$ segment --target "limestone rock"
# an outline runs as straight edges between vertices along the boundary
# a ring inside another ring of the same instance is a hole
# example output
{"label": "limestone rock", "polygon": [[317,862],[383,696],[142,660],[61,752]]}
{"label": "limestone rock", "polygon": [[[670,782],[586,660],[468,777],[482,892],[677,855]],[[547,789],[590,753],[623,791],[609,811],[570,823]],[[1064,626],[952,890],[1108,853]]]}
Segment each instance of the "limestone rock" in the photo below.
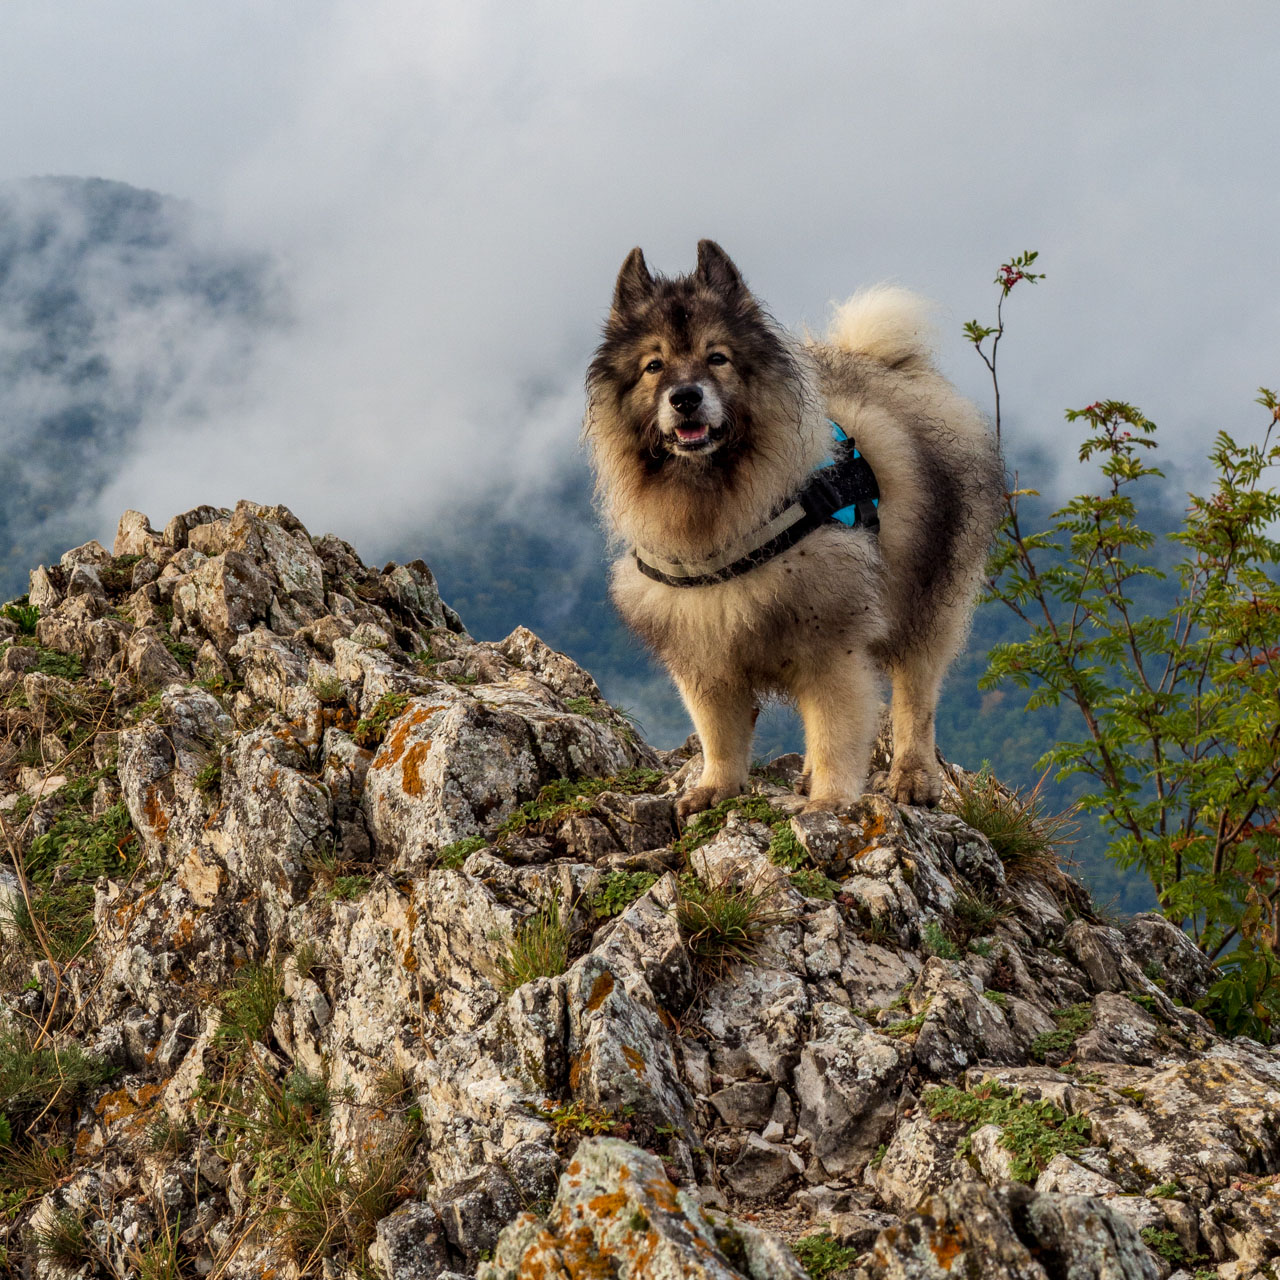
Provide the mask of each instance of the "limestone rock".
{"label": "limestone rock", "polygon": [[670,1183],[658,1158],[617,1139],[595,1138],[583,1142],[561,1180],[557,1195],[545,1220],[523,1213],[502,1233],[491,1261],[480,1266],[476,1280],[516,1280],[535,1275],[603,1274],[629,1280],[802,1280],[806,1274],[788,1251],[746,1226],[716,1227],[694,1196]]}

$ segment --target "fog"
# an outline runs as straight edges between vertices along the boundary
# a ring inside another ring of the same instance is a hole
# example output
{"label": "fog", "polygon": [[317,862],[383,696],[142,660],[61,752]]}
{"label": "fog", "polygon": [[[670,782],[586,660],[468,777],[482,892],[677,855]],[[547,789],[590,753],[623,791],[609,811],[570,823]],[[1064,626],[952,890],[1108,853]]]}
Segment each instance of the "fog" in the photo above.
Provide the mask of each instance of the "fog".
{"label": "fog", "polygon": [[387,0],[185,6],[119,0],[110,6],[20,6],[5,10],[11,76],[0,87],[0,174],[91,173],[191,199],[228,245],[274,255],[288,314],[230,363],[222,335],[191,336],[190,315],[119,330],[113,350],[154,382],[92,519],[105,535],[126,505],[161,519],[198,502],[285,501],[314,529],[335,529],[374,554],[423,529],[447,538],[459,500],[488,492],[501,511],[554,520],[547,486],[576,456],[582,377],[622,256],[639,242],[656,268],[687,270],[699,236],[717,237],[784,323],[822,326],[829,303],[863,283],[892,278],[940,301],[944,367],[986,405],[986,373],[959,335],[963,320],[993,315],[995,266],[1015,251],[1037,247],[1047,279],[1010,297],[1001,360],[1006,419],[1016,451],[1069,465],[1075,445],[1061,411],[1104,396],[1133,400],[1161,425],[1165,449],[1191,476],[1214,428],[1248,432],[1261,422],[1255,386],[1280,382],[1280,301],[1275,286],[1280,15],[1273,5],[1062,4],[426,4]]}

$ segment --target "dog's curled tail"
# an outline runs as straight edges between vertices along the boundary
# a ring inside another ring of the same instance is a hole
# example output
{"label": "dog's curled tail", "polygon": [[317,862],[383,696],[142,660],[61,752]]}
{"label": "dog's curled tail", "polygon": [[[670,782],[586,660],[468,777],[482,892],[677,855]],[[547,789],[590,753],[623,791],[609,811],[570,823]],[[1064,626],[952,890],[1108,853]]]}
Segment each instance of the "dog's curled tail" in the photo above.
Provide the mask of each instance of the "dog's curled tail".
{"label": "dog's curled tail", "polygon": [[863,289],[836,307],[827,335],[827,342],[844,351],[868,357],[891,368],[903,368],[915,363],[926,365],[930,362],[933,348],[932,303],[900,286],[882,284]]}

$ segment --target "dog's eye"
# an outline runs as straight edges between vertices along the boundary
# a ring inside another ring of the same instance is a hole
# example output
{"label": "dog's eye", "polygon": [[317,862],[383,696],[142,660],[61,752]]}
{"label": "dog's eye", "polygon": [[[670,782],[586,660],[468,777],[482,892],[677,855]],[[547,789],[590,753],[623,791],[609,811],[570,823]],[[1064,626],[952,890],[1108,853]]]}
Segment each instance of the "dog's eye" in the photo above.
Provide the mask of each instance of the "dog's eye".
{"label": "dog's eye", "polygon": [[707,364],[715,366],[724,365],[728,363],[728,358],[724,353],[718,352],[713,352],[707,358]]}
{"label": "dog's eye", "polygon": [[648,374],[656,374],[661,372],[664,367],[663,361],[659,359],[653,359],[645,367],[644,372]]}

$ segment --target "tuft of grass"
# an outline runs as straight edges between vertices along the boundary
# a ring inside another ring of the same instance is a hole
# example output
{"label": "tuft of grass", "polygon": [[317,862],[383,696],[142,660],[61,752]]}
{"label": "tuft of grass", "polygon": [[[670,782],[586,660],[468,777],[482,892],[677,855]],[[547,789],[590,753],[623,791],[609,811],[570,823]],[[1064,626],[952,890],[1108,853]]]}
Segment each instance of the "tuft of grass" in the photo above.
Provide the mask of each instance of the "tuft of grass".
{"label": "tuft of grass", "polygon": [[46,1227],[35,1229],[32,1234],[36,1250],[41,1258],[68,1268],[76,1268],[96,1262],[97,1256],[84,1221],[70,1210],[62,1210],[55,1215]]}
{"label": "tuft of grass", "polygon": [[1004,787],[985,769],[957,784],[957,796],[943,803],[966,824],[986,837],[1010,876],[1027,876],[1055,881],[1063,876],[1054,850],[1057,846],[1072,843],[1077,827],[1071,810],[1056,815],[1043,812],[1044,777],[1026,794]]}
{"label": "tuft of grass", "polygon": [[1017,1181],[1032,1182],[1056,1154],[1075,1152],[1090,1143],[1090,1125],[1087,1117],[1080,1115],[1069,1116],[1047,1100],[1029,1101],[1019,1092],[990,1081],[970,1091],[952,1086],[943,1086],[925,1093],[923,1102],[932,1118],[959,1121],[969,1126],[959,1153],[966,1158],[971,1152],[971,1135],[986,1124],[994,1124],[1003,1129],[999,1144],[1014,1157],[1010,1174]]}
{"label": "tuft of grass", "polygon": [[986,894],[962,890],[957,895],[952,907],[952,912],[955,918],[955,930],[957,942],[963,945],[973,940],[990,934],[999,922],[1011,915],[1011,907]]}
{"label": "tuft of grass", "polygon": [[273,965],[247,964],[240,970],[232,987],[218,995],[216,1002],[223,1016],[214,1039],[223,1048],[235,1048],[247,1042],[264,1042],[269,1032],[277,1004],[283,995],[282,975]]}
{"label": "tuft of grass", "polygon": [[32,943],[45,942],[55,960],[68,961],[81,954],[92,935],[94,883],[99,876],[126,876],[134,864],[139,849],[126,806],[119,802],[96,818],[73,804],[87,801],[94,780],[86,778],[69,784],[64,790],[73,807],[64,808],[47,831],[33,840],[24,862],[31,890],[30,903],[19,901],[13,913],[15,927]]}
{"label": "tuft of grass", "polygon": [[563,918],[559,899],[551,896],[543,902],[533,914],[524,920],[510,937],[505,955],[499,958],[499,989],[505,996],[538,977],[563,974],[568,967],[571,932],[568,921]]}
{"label": "tuft of grass", "polygon": [[1093,1009],[1091,1004],[1086,1002],[1053,1010],[1051,1014],[1057,1024],[1057,1031],[1043,1033],[1036,1037],[1031,1046],[1030,1053],[1033,1058],[1042,1063],[1056,1064],[1068,1056],[1077,1038],[1093,1025]]}
{"label": "tuft of grass", "polygon": [[654,872],[636,872],[614,871],[604,877],[600,890],[589,901],[588,906],[595,917],[605,919],[619,916],[628,906],[652,887],[660,877]]}
{"label": "tuft of grass", "polygon": [[81,1094],[109,1081],[117,1070],[109,1062],[84,1051],[74,1041],[63,1048],[35,1047],[24,1030],[14,1028],[0,1033],[0,1106],[9,1118],[10,1130],[17,1123],[19,1130],[24,1118],[47,1110],[62,1111],[73,1105]]}
{"label": "tuft of grass", "polygon": [[383,740],[391,723],[403,712],[410,700],[410,695],[403,693],[386,693],[379,698],[367,717],[362,717],[357,723],[353,733],[353,737],[358,746],[374,750]]}
{"label": "tuft of grass", "polygon": [[197,657],[198,649],[189,643],[177,640],[165,629],[160,632],[160,637],[167,650],[183,668],[189,669]]}
{"label": "tuft of grass", "polygon": [[202,767],[195,775],[194,784],[204,797],[211,800],[221,795],[222,775],[222,760],[219,756]]}
{"label": "tuft of grass", "polygon": [[797,1240],[792,1246],[793,1252],[812,1280],[827,1280],[837,1273],[851,1267],[859,1252],[852,1247],[841,1245],[826,1229]]}
{"label": "tuft of grass", "polygon": [[948,961],[960,960],[962,952],[935,921],[929,921],[924,924],[922,931],[922,945],[926,953]]}
{"label": "tuft of grass", "polygon": [[694,960],[713,977],[719,978],[738,962],[754,963],[765,933],[769,928],[790,918],[789,913],[774,906],[776,895],[772,887],[762,890],[752,883],[734,885],[731,881],[705,882],[689,872],[678,878],[675,911],[677,923]]}
{"label": "tuft of grass", "polygon": [[440,849],[437,855],[437,865],[450,869],[458,869],[471,854],[486,846],[488,842],[484,836],[470,836],[454,842]]}

